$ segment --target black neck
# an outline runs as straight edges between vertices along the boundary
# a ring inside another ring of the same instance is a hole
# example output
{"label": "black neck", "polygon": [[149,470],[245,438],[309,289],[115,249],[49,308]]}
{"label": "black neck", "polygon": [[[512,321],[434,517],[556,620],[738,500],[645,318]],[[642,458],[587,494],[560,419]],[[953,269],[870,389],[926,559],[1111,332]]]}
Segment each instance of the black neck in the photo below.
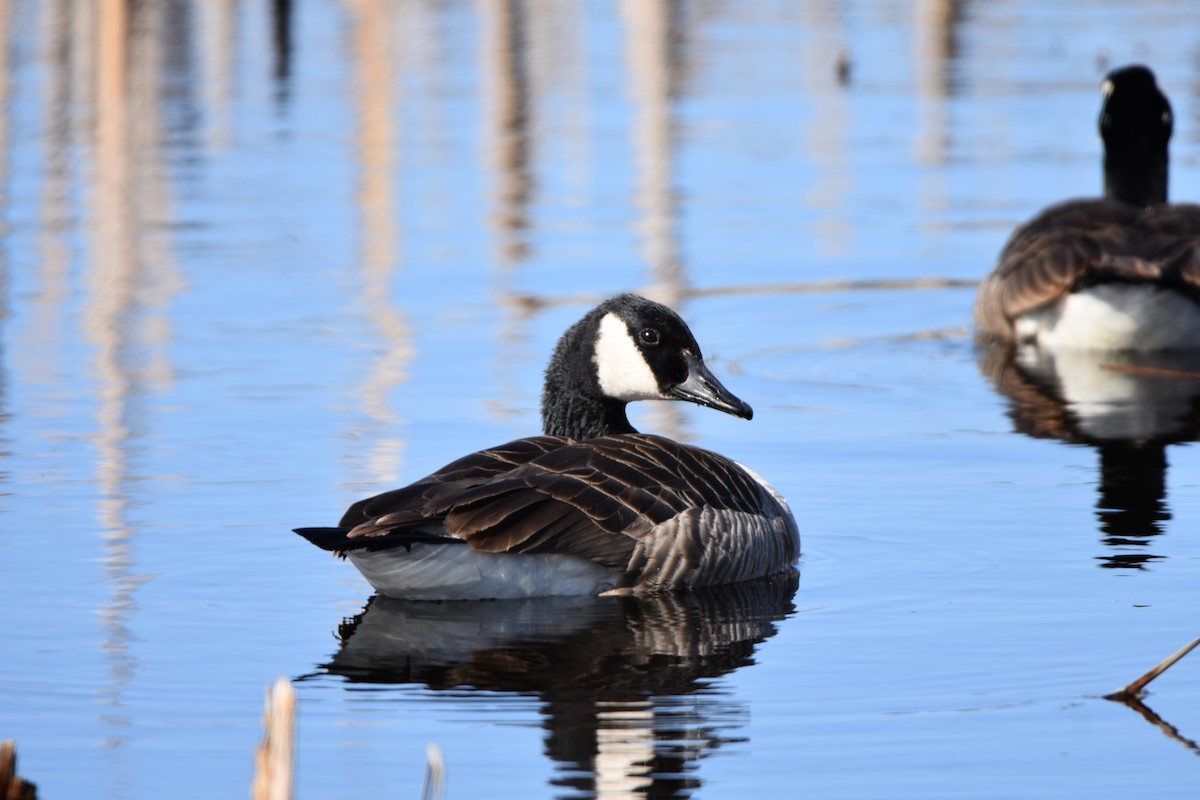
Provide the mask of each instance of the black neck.
{"label": "black neck", "polygon": [[1104,164],[1105,180],[1105,198],[1140,207],[1153,207],[1166,204],[1168,199],[1168,155],[1164,153],[1141,153],[1121,155],[1106,153]]}
{"label": "black neck", "polygon": [[553,393],[547,392],[543,397],[542,409],[543,433],[579,439],[588,439],[609,434],[636,432],[626,417],[626,402],[588,397],[560,390]]}
{"label": "black neck", "polygon": [[600,390],[593,357],[594,342],[599,319],[606,309],[601,305],[569,329],[560,339],[546,369],[541,405],[544,434],[586,439],[611,434],[636,432],[629,422],[625,411],[627,403],[604,396]]}

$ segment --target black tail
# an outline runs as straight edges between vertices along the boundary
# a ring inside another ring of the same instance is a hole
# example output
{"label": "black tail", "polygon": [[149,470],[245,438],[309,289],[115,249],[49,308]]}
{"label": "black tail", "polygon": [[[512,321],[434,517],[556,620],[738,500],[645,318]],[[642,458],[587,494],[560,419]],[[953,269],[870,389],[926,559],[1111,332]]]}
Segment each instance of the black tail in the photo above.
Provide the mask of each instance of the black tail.
{"label": "black tail", "polygon": [[299,534],[311,543],[324,550],[343,553],[347,551],[362,549],[378,550],[394,547],[410,547],[414,544],[467,544],[464,540],[434,533],[418,528],[400,528],[381,535],[350,537],[349,532],[353,529],[342,527],[310,527],[293,529],[295,533]]}
{"label": "black tail", "polygon": [[302,536],[311,543],[322,549],[330,551],[343,551],[362,546],[364,542],[346,538],[350,529],[337,527],[310,527],[294,529],[294,532]]}

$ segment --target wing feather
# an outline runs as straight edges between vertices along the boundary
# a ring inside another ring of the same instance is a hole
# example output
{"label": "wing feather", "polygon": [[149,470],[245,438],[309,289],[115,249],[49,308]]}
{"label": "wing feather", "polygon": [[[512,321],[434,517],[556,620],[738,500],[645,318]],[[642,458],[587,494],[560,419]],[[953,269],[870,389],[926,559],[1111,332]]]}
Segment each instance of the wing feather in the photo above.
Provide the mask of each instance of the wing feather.
{"label": "wing feather", "polygon": [[[346,516],[357,523],[349,537],[377,541],[378,537],[394,538],[402,545],[405,529],[426,529],[432,524],[443,525],[446,535],[466,541],[473,549],[495,553],[563,553],[581,556],[620,570],[638,569],[636,551],[670,554],[676,572],[701,561],[702,537],[681,535],[677,552],[658,544],[648,548],[644,540],[701,519],[701,510],[755,513],[778,504],[758,482],[733,461],[718,454],[652,435],[622,434],[581,441],[548,436],[522,440],[469,456],[408,487],[358,503]],[[655,569],[662,569],[660,556],[650,559]]]}
{"label": "wing feather", "polygon": [[1105,282],[1154,282],[1172,287],[1200,302],[1200,205],[1177,204],[1154,209],[1143,209],[1109,200],[1076,200],[1051,207],[1014,232],[1002,251],[995,269],[981,284],[975,307],[976,324],[982,334],[1005,340],[1014,339],[1014,321],[1023,314],[1052,303],[1081,288]]}

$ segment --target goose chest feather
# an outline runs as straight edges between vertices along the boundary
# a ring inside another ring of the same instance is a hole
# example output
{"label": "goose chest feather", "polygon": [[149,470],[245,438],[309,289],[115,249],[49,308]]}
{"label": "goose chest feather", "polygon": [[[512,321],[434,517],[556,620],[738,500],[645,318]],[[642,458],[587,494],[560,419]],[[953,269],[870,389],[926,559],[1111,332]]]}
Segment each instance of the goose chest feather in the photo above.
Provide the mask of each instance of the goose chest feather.
{"label": "goose chest feather", "polygon": [[1103,84],[1104,102],[1098,126],[1104,143],[1104,197],[1095,199],[1072,200],[1050,207],[1014,231],[1000,255],[996,268],[982,283],[975,304],[975,323],[983,338],[1061,348],[1120,350],[1157,350],[1200,347],[1200,205],[1168,203],[1168,145],[1173,129],[1172,109],[1149,68],[1134,65],[1110,72]]}
{"label": "goose chest feather", "polygon": [[626,415],[627,402],[645,399],[688,401],[750,420],[752,409],[726,389],[705,365],[698,345],[684,322],[666,306],[626,293],[599,304],[562,336],[546,370],[542,401],[543,436],[524,438],[470,454],[405,487],[354,503],[335,528],[297,528],[312,544],[347,556],[380,594],[418,599],[492,598],[666,590],[738,582],[791,569],[799,555],[799,533],[786,501],[755,473],[721,454],[635,431]]}

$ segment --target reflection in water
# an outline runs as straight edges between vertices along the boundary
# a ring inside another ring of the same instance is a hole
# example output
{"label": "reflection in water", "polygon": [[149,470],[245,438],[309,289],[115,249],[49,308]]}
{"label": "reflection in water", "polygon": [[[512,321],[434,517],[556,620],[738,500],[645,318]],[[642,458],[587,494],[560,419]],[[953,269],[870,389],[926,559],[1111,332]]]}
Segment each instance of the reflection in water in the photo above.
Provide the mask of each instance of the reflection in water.
{"label": "reflection in water", "polygon": [[1123,551],[1100,557],[1101,566],[1135,568],[1159,557],[1146,552],[1128,552],[1128,548],[1146,549],[1170,516],[1166,503],[1167,445],[1200,439],[1200,354],[1192,352],[1148,353],[1046,352],[1038,348],[1023,346],[1019,348],[994,347],[981,351],[980,368],[1001,394],[1008,398],[1015,430],[1035,438],[1045,438],[1095,447],[1100,455],[1097,513],[1104,542]]}
{"label": "reflection in water", "polygon": [[844,88],[849,68],[846,56],[849,24],[846,8],[839,4],[805,3],[798,6],[814,34],[803,49],[804,67],[801,71],[805,85],[805,94],[814,106],[805,129],[805,138],[816,173],[815,181],[805,194],[808,204],[820,211],[813,231],[817,239],[817,252],[822,255],[840,255],[850,251],[855,234],[854,220],[850,211],[850,198],[854,187],[853,162],[847,147],[852,138],[848,133],[853,121],[850,97]]}
{"label": "reflection in water", "polygon": [[[679,214],[674,175],[678,139],[674,111],[682,59],[684,35],[678,5],[670,0],[625,0],[620,7],[625,27],[629,90],[634,106],[634,143],[637,156],[637,187],[635,200],[640,216],[638,223],[643,243],[643,255],[650,268],[652,284],[646,295],[683,313],[683,300],[686,289],[686,271],[681,259],[677,228]],[[685,414],[671,403],[652,403],[646,412],[650,417],[647,429],[678,440],[686,440]]]}
{"label": "reflection in water", "polygon": [[357,186],[356,199],[360,217],[362,290],[359,304],[378,340],[379,353],[358,390],[371,430],[355,430],[354,440],[371,442],[371,452],[366,460],[369,470],[368,485],[395,485],[402,471],[404,439],[396,434],[400,422],[391,405],[391,392],[408,378],[408,367],[415,355],[409,319],[392,304],[392,286],[399,263],[400,234],[395,221],[400,218],[395,197],[399,173],[394,87],[400,74],[398,49],[394,45],[406,5],[364,0],[351,4],[355,61]]}
{"label": "reflection in water", "polygon": [[[138,441],[144,437],[145,397],[152,389],[164,388],[174,375],[167,349],[171,339],[169,305],[182,283],[167,245],[165,222],[172,214],[162,150],[163,138],[158,91],[168,62],[163,43],[171,40],[170,16],[156,4],[132,6],[120,0],[98,4],[94,40],[77,39],[79,64],[90,61],[95,71],[82,69],[72,77],[94,82],[95,104],[89,214],[90,261],[86,263],[87,295],[83,312],[85,333],[93,347],[93,368],[98,400],[95,440],[99,501],[98,516],[105,542],[105,570],[113,592],[101,615],[105,629],[103,648],[111,669],[102,720],[114,730],[107,743],[112,748],[123,748],[131,722],[122,697],[138,666],[128,621],[137,608],[136,590],[149,577],[135,572],[134,527],[128,519],[132,484],[140,478],[132,464]],[[51,129],[51,137],[68,136],[68,129]],[[55,19],[51,30],[62,31],[65,19]],[[49,149],[66,149],[68,144],[56,141]],[[54,11],[70,16],[70,10],[59,5]]]}
{"label": "reflection in water", "polygon": [[1181,744],[1196,755],[1200,756],[1200,743],[1183,735],[1177,728],[1166,721],[1148,706],[1144,702],[1141,698],[1131,696],[1117,700],[1139,714],[1144,719],[1152,725],[1160,729],[1166,737]]}
{"label": "reflection in water", "polygon": [[[916,138],[916,157],[919,163],[944,165],[947,161],[952,142],[948,100],[952,95],[955,87],[953,82],[955,62],[959,55],[959,29],[963,20],[964,10],[962,0],[917,0],[915,11],[915,36],[916,92],[919,105],[918,115],[920,126]],[[937,198],[923,198],[923,208],[940,208],[944,202],[945,186],[938,186]]]}
{"label": "reflection in water", "polygon": [[235,66],[232,48],[226,46],[237,37],[236,5],[234,0],[210,0],[196,6],[197,35],[203,54],[200,81],[203,88],[202,107],[207,118],[206,133],[208,149],[215,151],[229,148],[233,135],[232,109],[235,93]]}
{"label": "reflection in water", "polygon": [[293,50],[293,5],[291,0],[271,0],[272,37],[274,60],[272,73],[276,83],[276,100],[282,104],[290,98]]}
{"label": "reflection in water", "polygon": [[484,0],[480,5],[484,64],[482,73],[485,78],[486,134],[489,174],[493,181],[490,219],[497,241],[497,264],[507,267],[523,262],[529,255],[527,236],[529,207],[533,186],[530,171],[530,129],[529,74],[525,63],[528,20],[522,0]]}
{"label": "reflection in water", "polygon": [[634,104],[634,132],[638,174],[636,204],[641,216],[639,226],[643,244],[643,255],[651,270],[654,283],[652,298],[679,309],[684,279],[677,238],[678,205],[674,184],[675,151],[677,140],[673,106],[675,101],[677,78],[680,68],[678,10],[676,4],[667,0],[627,0],[620,6],[626,31],[629,92]]}
{"label": "reflection in water", "polygon": [[535,694],[541,701],[547,754],[561,766],[554,783],[591,797],[685,797],[700,786],[698,762],[723,744],[733,741],[747,714],[744,707],[708,681],[750,664],[755,646],[776,633],[776,623],[791,613],[799,576],[794,572],[764,581],[649,597],[538,598],[510,601],[428,603],[373,597],[364,612],[341,626],[342,647],[324,669],[353,683],[420,684],[434,691],[461,689]]}
{"label": "reflection in water", "polygon": [[[487,0],[479,5],[481,21],[481,56],[483,60],[486,164],[490,187],[488,218],[493,237],[493,262],[503,278],[531,255],[528,244],[529,208],[533,194],[530,166],[533,129],[530,117],[530,72],[526,65],[531,35],[528,29],[529,18],[519,0]],[[507,315],[496,338],[498,355],[494,372],[499,394],[487,407],[492,419],[510,419],[517,416],[515,398],[522,395],[512,384],[512,365],[523,361],[524,327],[529,318],[521,304],[513,304],[502,294],[499,304],[514,312]]]}

